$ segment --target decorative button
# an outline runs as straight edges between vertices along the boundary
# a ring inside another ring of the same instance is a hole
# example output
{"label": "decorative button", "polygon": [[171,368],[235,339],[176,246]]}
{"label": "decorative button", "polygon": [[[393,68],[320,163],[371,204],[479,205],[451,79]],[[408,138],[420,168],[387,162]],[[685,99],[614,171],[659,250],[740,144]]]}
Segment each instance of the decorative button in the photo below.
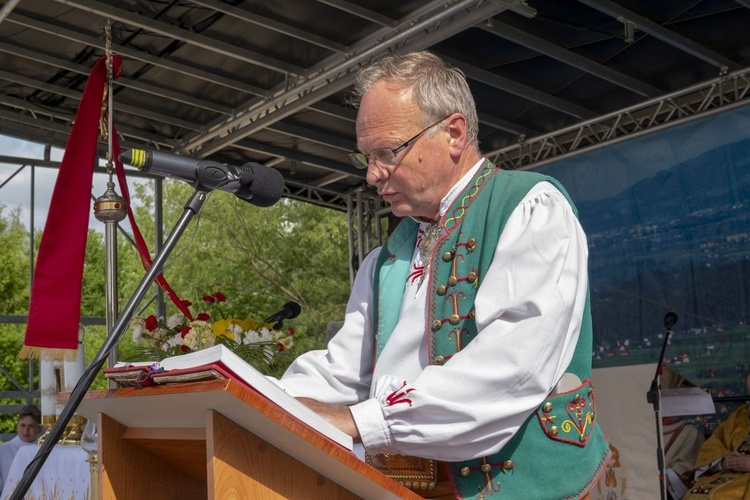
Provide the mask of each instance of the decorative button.
{"label": "decorative button", "polygon": [[471,252],[476,249],[476,242],[475,238],[471,237],[467,240],[467,242],[466,247],[469,252]]}
{"label": "decorative button", "polygon": [[473,271],[472,271],[468,273],[467,278],[470,282],[472,282],[476,281],[478,277],[476,273]]}
{"label": "decorative button", "polygon": [[455,276],[450,276],[448,279],[448,284],[451,286],[455,286],[457,283],[457,277]]}
{"label": "decorative button", "polygon": [[574,397],[574,402],[576,403],[580,403],[582,399],[582,396],[580,394],[576,394]]}
{"label": "decorative button", "polygon": [[480,468],[480,470],[484,473],[488,473],[490,472],[492,467],[491,466],[490,464],[482,464]]}
{"label": "decorative button", "polygon": [[545,402],[542,407],[542,411],[545,413],[550,413],[554,407],[552,403],[548,401],[549,402]]}
{"label": "decorative button", "polygon": [[411,489],[412,487],[412,483],[409,481],[404,482],[406,483],[402,483],[405,487]]}
{"label": "decorative button", "polygon": [[453,253],[449,251],[443,254],[442,259],[446,262],[450,262],[453,258]]}
{"label": "decorative button", "polygon": [[420,489],[425,490],[427,490],[428,486],[428,483],[424,482],[420,483]]}
{"label": "decorative button", "polygon": [[445,361],[445,360],[444,356],[439,355],[434,358],[434,360],[435,364],[440,365],[442,365]]}
{"label": "decorative button", "polygon": [[557,436],[559,433],[559,428],[556,426],[552,426],[549,431],[552,436]]}
{"label": "decorative button", "polygon": [[515,464],[513,460],[507,460],[503,463],[503,467],[505,470],[509,470],[514,468]]}
{"label": "decorative button", "polygon": [[466,477],[470,475],[470,468],[467,466],[460,468],[460,472],[461,476]]}
{"label": "decorative button", "polygon": [[460,320],[460,316],[458,314],[454,314],[450,316],[449,320],[451,324],[456,325],[458,324]]}
{"label": "decorative button", "polygon": [[445,295],[447,289],[445,285],[439,285],[437,289],[437,294],[440,295]]}
{"label": "decorative button", "polygon": [[432,324],[432,328],[433,330],[437,330],[441,328],[442,324],[442,322],[441,321],[436,319],[437,320],[433,320]]}

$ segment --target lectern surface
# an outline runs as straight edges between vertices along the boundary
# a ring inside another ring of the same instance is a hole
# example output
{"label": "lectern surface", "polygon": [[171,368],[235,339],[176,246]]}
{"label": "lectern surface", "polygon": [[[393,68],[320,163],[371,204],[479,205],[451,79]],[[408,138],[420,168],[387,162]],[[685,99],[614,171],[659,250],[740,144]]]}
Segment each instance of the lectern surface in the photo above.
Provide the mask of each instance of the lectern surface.
{"label": "lectern surface", "polygon": [[227,379],[162,386],[94,391],[88,391],[77,411],[88,419],[95,419],[99,413],[106,415],[128,429],[131,438],[147,438],[150,432],[153,436],[170,434],[176,439],[187,436],[205,437],[211,421],[210,413],[216,412],[318,473],[363,498],[393,499],[421,497],[382,474],[357,458],[355,454],[314,430],[243,384],[233,380]]}

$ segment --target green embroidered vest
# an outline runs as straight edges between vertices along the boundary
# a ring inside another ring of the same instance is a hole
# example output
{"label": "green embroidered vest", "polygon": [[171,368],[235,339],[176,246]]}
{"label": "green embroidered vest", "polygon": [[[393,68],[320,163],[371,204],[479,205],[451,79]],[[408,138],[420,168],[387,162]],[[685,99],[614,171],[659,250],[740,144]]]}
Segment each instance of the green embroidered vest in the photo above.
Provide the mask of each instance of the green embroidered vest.
{"label": "green embroidered vest", "polygon": [[[583,383],[572,391],[548,396],[535,412],[531,414],[511,440],[498,452],[491,456],[448,464],[449,477],[460,498],[542,499],[553,498],[579,498],[592,488],[610,458],[608,445],[595,418],[595,400],[590,379],[592,342],[592,331],[588,296],[575,353],[567,372],[575,374]],[[532,187],[539,182],[548,181],[557,187],[575,207],[564,189],[556,180],[536,173],[501,171],[486,161],[449,209],[443,221],[444,233],[438,241],[431,257],[426,307],[426,335],[430,365],[441,365],[478,335],[474,319],[474,298],[492,261],[497,243],[509,216]],[[376,267],[374,285],[374,323],[376,330],[376,359],[396,325],[419,226],[416,221],[407,218],[400,223],[381,252]]]}

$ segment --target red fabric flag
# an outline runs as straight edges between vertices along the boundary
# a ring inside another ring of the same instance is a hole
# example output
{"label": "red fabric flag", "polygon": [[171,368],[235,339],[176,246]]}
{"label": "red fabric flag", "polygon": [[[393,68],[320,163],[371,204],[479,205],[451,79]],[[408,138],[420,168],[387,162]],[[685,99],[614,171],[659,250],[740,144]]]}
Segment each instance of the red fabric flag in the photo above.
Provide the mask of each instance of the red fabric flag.
{"label": "red fabric flag", "polygon": [[[71,361],[75,359],[78,343],[83,268],[91,203],[90,199],[99,130],[99,121],[107,78],[106,57],[102,57],[94,66],[86,84],[66,146],[50,204],[49,213],[41,240],[32,287],[27,328],[23,347],[18,356],[22,358],[59,359]],[[121,57],[113,56],[113,74],[116,79],[121,72]]]}
{"label": "red fabric flag", "polygon": [[[17,357],[73,361],[77,354],[83,269],[88,228],[90,195],[96,157],[96,148],[99,135],[99,123],[105,96],[105,87],[107,79],[106,57],[102,57],[95,65],[90,74],[69,136],[50,204],[50,210],[41,241],[34,275],[27,328],[24,346]],[[124,169],[119,159],[119,142],[113,125],[112,136],[113,153],[118,181],[127,205],[128,215],[144,268],[148,269],[152,262],[145,242],[133,216]],[[155,280],[179,310],[192,321],[192,316],[185,302],[181,300],[160,273]],[[113,78],[119,78],[122,66],[120,55],[113,57]]]}

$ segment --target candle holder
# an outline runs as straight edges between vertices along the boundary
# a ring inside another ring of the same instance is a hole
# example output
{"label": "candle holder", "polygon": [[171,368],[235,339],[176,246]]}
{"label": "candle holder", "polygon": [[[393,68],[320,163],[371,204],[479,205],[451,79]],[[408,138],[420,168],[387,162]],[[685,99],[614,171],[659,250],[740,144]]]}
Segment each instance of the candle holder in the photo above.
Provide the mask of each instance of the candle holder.
{"label": "candle holder", "polygon": [[75,444],[73,445],[81,444],[81,441],[83,432],[82,428],[85,422],[85,418],[78,414],[74,414],[71,418],[63,434],[60,444],[67,445]]}
{"label": "candle holder", "polygon": [[97,500],[100,498],[99,491],[99,477],[98,454],[98,432],[96,422],[89,420],[85,424],[81,438],[81,446],[88,453],[87,461],[90,465],[90,473],[91,477],[90,488],[90,500]]}
{"label": "candle holder", "polygon": [[37,440],[37,444],[43,444],[47,438],[50,432],[56,421],[56,415],[43,415],[41,419],[41,423],[44,429],[43,433],[41,435]]}

